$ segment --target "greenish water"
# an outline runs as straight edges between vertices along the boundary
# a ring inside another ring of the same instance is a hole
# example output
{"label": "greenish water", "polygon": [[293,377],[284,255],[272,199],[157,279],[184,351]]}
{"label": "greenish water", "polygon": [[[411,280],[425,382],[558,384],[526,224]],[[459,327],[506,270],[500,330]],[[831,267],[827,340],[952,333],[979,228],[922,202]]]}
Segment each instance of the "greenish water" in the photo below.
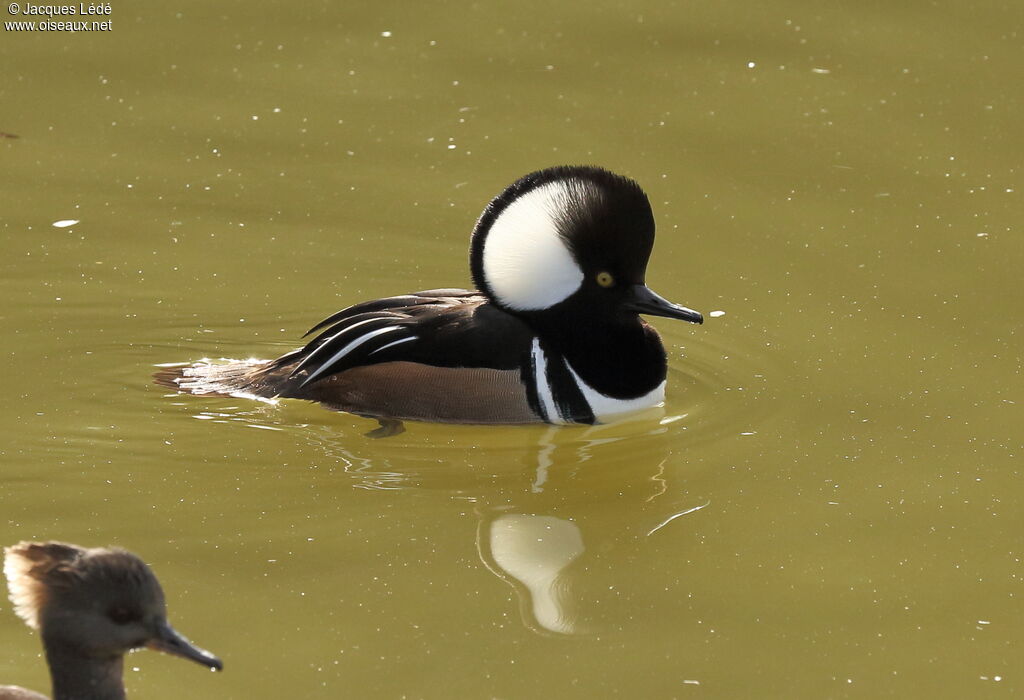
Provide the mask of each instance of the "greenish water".
{"label": "greenish water", "polygon": [[[182,3],[161,7],[112,3],[110,33],[2,32],[0,130],[20,137],[0,139],[0,291],[7,397],[0,411],[0,541],[53,538],[131,548],[152,563],[167,591],[173,624],[226,661],[221,675],[148,651],[129,657],[128,690],[142,698],[222,698],[839,697],[975,697],[1020,692],[1024,540],[1020,284],[1024,99],[1019,88],[1024,11],[1019,4],[634,3],[374,4]],[[664,413],[606,428],[492,428],[415,425],[396,438],[368,440],[369,422],[302,404],[171,396],[149,382],[155,365],[211,357],[271,357],[295,346],[301,332],[336,309],[365,298],[468,283],[467,234],[484,203],[520,174],[557,163],[598,163],[636,178],[650,194],[660,229],[647,281],[664,296],[717,316],[700,327],[656,319],[672,358]],[[0,604],[0,682],[47,687],[39,642]]]}

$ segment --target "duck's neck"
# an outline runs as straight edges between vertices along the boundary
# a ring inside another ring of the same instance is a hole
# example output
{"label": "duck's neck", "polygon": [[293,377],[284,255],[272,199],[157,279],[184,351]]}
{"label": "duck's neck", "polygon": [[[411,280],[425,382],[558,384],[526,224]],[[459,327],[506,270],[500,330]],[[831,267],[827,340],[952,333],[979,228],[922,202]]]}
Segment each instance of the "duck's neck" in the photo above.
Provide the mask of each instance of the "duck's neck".
{"label": "duck's neck", "polygon": [[638,317],[614,323],[593,322],[575,327],[559,324],[546,325],[541,334],[566,360],[575,372],[592,388],[604,395],[618,399],[630,399],[647,394],[663,382],[666,374],[666,354],[657,332]]}
{"label": "duck's neck", "polygon": [[97,659],[85,657],[73,650],[58,644],[46,644],[46,652],[52,683],[53,700],[125,700],[126,696],[123,681],[123,656],[105,659]]}

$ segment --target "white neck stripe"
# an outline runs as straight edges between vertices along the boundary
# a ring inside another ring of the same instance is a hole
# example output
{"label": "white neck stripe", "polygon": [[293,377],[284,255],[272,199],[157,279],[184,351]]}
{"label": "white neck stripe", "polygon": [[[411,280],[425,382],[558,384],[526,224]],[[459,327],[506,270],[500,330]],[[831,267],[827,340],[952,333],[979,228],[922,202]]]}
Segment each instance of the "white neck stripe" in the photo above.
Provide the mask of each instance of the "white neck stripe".
{"label": "white neck stripe", "polygon": [[625,414],[636,412],[663,404],[665,397],[666,381],[662,381],[659,385],[645,395],[630,399],[618,399],[605,395],[589,386],[576,372],[567,360],[566,365],[571,375],[576,383],[598,422],[603,422],[607,419],[613,420]]}
{"label": "white neck stripe", "polygon": [[546,356],[540,345],[539,337],[534,337],[531,354],[533,365],[536,390],[539,402],[544,412],[548,422],[560,424],[565,423],[557,409],[554,401],[553,392],[547,377],[547,365]]}

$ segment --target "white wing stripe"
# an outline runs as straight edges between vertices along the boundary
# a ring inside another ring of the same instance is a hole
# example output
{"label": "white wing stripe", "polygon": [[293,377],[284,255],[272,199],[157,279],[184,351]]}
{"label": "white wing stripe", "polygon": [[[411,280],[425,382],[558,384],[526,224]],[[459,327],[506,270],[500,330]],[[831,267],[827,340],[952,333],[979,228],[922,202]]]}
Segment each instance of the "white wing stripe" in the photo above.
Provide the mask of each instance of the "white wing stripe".
{"label": "white wing stripe", "polygon": [[361,336],[350,342],[305,379],[300,386],[304,386],[313,381],[327,370],[335,363],[344,357],[349,353],[374,337],[386,333],[401,330],[401,327],[389,326],[371,331]]}
{"label": "white wing stripe", "polygon": [[417,339],[417,336],[410,336],[410,337],[399,339],[388,343],[376,349],[369,353],[371,356],[386,349],[399,344],[415,340]]}
{"label": "white wing stripe", "polygon": [[[379,321],[380,317],[374,317],[357,322],[343,329],[326,340],[318,347],[309,354],[301,363],[299,369],[303,366],[308,364],[318,355],[331,343],[340,336],[351,331],[356,328],[365,324],[375,321]],[[329,362],[325,364],[331,364]]]}

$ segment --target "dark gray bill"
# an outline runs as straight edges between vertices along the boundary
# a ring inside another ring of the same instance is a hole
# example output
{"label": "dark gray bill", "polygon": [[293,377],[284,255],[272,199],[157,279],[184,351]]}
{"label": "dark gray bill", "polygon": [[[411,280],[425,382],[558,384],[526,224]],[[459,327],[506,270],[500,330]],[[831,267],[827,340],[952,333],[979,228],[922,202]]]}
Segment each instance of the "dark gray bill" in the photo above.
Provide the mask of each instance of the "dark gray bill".
{"label": "dark gray bill", "polygon": [[699,324],[703,323],[703,317],[701,313],[668,301],[644,285],[640,284],[632,286],[626,307],[639,313],[677,319]]}
{"label": "dark gray bill", "polygon": [[160,651],[195,661],[212,669],[219,671],[224,668],[221,660],[209,652],[196,646],[171,627],[168,623],[164,622],[159,629],[157,636],[153,638],[146,644],[147,648]]}

